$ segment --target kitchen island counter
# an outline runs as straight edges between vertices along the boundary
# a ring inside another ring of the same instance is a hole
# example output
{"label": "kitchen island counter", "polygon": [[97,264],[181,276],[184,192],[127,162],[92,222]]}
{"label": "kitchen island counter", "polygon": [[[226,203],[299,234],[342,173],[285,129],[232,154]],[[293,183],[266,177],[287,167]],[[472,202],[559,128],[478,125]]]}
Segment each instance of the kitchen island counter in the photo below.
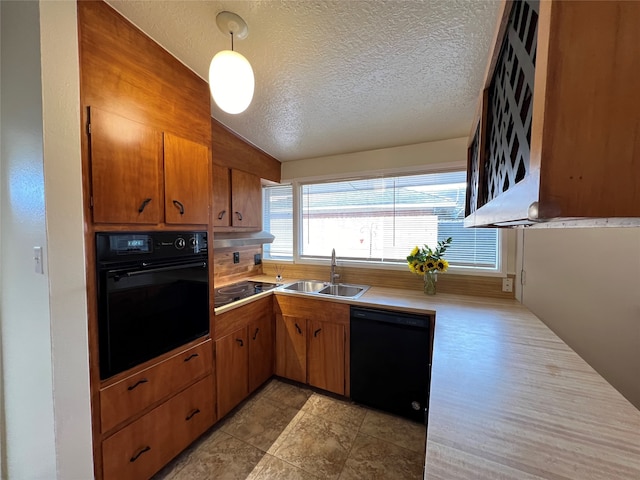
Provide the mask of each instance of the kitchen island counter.
{"label": "kitchen island counter", "polygon": [[379,287],[372,287],[356,300],[327,298],[328,301],[345,301],[355,305],[428,313],[436,312],[436,320],[426,457],[426,480],[569,479],[640,480],[640,412],[596,372],[532,313],[517,301],[444,294],[428,296],[421,292]]}

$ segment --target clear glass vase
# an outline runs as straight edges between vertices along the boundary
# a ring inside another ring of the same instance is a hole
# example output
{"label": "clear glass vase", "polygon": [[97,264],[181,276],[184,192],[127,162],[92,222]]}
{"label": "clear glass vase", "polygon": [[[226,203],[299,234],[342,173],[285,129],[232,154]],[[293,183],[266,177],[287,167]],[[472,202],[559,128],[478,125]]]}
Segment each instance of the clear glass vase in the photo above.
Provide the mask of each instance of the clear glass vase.
{"label": "clear glass vase", "polygon": [[428,295],[435,295],[436,293],[437,271],[427,271],[424,275],[424,293]]}

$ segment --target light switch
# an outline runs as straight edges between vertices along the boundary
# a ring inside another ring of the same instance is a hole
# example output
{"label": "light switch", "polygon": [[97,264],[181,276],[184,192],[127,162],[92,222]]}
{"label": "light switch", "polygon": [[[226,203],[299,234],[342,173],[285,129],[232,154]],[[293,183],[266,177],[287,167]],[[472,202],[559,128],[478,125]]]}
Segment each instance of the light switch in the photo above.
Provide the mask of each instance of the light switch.
{"label": "light switch", "polygon": [[35,273],[42,274],[44,274],[43,262],[43,258],[42,247],[38,246],[34,246],[34,251]]}

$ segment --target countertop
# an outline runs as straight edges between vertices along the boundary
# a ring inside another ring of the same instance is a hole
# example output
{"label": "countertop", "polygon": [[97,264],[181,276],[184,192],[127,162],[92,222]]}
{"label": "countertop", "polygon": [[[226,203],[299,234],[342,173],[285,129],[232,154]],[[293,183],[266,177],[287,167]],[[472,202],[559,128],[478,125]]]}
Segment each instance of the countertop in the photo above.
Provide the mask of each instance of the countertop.
{"label": "countertop", "polygon": [[[421,292],[378,287],[372,287],[357,300],[339,300],[356,305],[382,307],[415,312],[436,313],[436,317],[426,458],[426,480],[563,479],[640,480],[640,411],[634,407],[532,313],[517,301],[444,294],[428,296]],[[269,277],[258,277],[259,281],[271,281]]]}

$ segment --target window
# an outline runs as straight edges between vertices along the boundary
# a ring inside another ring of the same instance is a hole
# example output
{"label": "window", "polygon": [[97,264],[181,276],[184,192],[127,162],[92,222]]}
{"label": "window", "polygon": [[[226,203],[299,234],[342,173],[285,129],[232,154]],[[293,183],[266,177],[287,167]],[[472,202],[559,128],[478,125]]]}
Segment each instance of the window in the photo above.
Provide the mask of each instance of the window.
{"label": "window", "polygon": [[268,259],[293,259],[293,213],[292,190],[291,184],[274,186],[263,187],[263,229],[269,232],[275,236],[274,242],[265,244],[263,249],[264,257]]}
{"label": "window", "polygon": [[[406,257],[414,246],[427,244],[433,248],[437,241],[453,236],[453,242],[446,255],[452,267],[494,270],[499,268],[498,233],[496,229],[467,229],[463,228],[466,175],[464,171],[390,177],[382,177],[304,184],[291,187],[266,187],[265,191],[272,189],[289,189],[287,194],[282,190],[271,199],[265,192],[264,210],[265,228],[279,238],[278,228],[285,229],[280,234],[288,246],[272,244],[270,254],[265,253],[265,258],[293,258],[292,216],[286,217],[286,212],[291,212],[293,190],[299,192],[298,235],[299,242],[297,256],[301,258],[327,258],[334,247],[341,259],[367,262],[404,264]],[[285,216],[289,223],[284,225]]]}

